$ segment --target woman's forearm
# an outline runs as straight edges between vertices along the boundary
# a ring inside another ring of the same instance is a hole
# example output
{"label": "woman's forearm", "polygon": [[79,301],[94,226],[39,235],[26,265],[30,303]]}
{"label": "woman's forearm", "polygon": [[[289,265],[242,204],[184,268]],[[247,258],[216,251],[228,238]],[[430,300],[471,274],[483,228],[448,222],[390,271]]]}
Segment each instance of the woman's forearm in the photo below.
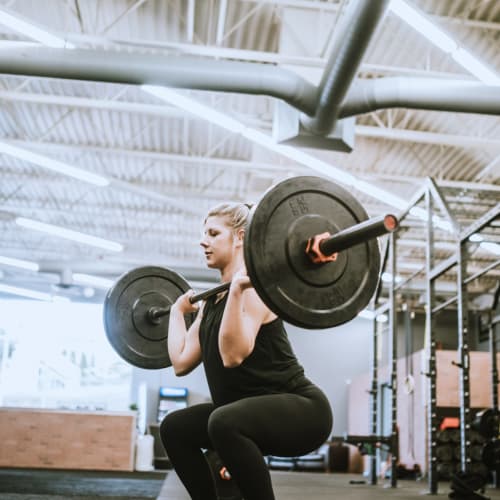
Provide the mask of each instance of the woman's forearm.
{"label": "woman's forearm", "polygon": [[170,311],[168,333],[168,341],[167,339],[169,357],[176,373],[182,370],[181,361],[182,363],[182,354],[185,346],[187,330],[184,316],[178,308],[172,307]]}

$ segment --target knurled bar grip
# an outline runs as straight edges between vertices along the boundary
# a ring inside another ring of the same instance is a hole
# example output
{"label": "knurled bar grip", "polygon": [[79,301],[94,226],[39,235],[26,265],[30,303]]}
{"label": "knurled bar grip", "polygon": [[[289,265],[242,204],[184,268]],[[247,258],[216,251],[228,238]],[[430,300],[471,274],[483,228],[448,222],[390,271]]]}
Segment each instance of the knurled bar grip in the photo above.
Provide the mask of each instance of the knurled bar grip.
{"label": "knurled bar grip", "polygon": [[[227,282],[205,291],[198,294],[193,295],[189,298],[189,302],[193,304],[199,301],[204,300],[219,293],[229,289],[231,282]],[[152,320],[156,320],[161,317],[170,313],[171,306],[167,307],[154,307],[154,306],[149,309],[149,316]]]}

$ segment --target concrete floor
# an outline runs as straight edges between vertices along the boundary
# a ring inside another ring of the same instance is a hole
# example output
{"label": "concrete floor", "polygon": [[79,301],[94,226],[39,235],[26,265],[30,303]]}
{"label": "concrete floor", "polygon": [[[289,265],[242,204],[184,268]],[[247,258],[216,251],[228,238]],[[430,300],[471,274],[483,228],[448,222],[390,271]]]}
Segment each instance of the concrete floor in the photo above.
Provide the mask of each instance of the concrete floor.
{"label": "concrete floor", "polygon": [[[428,492],[427,482],[423,480],[419,482],[413,481],[398,481],[398,488],[391,488],[389,483],[372,486],[368,484],[349,484],[350,479],[357,481],[365,479],[358,475],[297,472],[271,471],[276,500],[311,500],[342,499],[363,500],[382,499],[387,500],[392,499],[421,500]],[[159,496],[157,500],[190,500],[174,471],[169,471]],[[438,499],[447,499],[450,488],[449,483],[440,483],[438,494],[432,497]],[[485,495],[493,500],[500,500],[500,490],[488,488]]]}

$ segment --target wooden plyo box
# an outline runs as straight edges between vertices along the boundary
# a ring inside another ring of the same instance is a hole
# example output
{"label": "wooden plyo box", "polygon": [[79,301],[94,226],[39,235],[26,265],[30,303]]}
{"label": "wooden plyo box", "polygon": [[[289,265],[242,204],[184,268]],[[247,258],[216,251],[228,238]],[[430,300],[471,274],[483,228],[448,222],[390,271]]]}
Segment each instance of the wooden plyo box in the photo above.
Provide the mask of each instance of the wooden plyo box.
{"label": "wooden plyo box", "polygon": [[134,467],[134,457],[136,430],[136,412],[111,413],[107,412],[87,412],[18,408],[0,408],[0,467],[52,468],[121,471],[132,471]]}

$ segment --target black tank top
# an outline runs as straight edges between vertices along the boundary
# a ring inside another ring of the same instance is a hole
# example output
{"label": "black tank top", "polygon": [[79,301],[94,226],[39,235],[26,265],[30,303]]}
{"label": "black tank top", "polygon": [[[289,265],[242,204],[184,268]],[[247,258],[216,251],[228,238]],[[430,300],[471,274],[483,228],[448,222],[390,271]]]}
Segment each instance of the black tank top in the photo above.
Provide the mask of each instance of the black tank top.
{"label": "black tank top", "polygon": [[213,402],[217,407],[246,397],[277,393],[290,392],[302,385],[310,382],[305,378],[303,368],[299,363],[292,349],[282,321],[278,318],[269,323],[262,325],[257,335],[253,351],[239,366],[232,368],[224,368],[218,345],[218,336],[223,313],[227,300],[227,294],[218,303],[215,296],[208,299],[203,310],[203,317],[200,325],[199,334],[203,362],[207,380]]}

